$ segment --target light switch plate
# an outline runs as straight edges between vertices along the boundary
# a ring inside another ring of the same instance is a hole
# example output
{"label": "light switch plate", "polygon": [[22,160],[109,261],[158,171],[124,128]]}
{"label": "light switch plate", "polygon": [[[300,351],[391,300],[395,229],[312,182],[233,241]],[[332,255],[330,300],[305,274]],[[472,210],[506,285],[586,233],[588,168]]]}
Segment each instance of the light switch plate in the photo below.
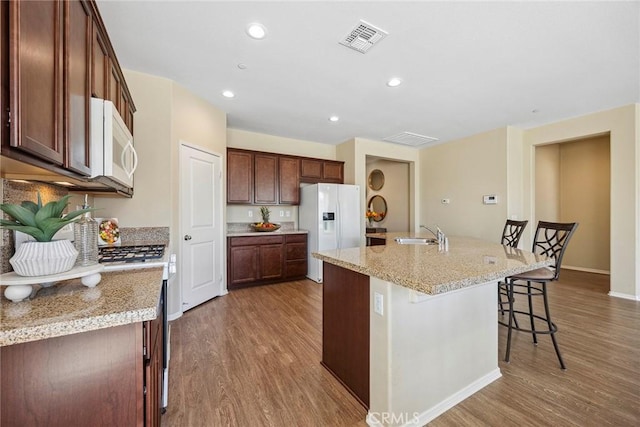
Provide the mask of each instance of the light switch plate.
{"label": "light switch plate", "polygon": [[374,312],[382,316],[384,315],[384,299],[383,295],[377,292],[374,292]]}

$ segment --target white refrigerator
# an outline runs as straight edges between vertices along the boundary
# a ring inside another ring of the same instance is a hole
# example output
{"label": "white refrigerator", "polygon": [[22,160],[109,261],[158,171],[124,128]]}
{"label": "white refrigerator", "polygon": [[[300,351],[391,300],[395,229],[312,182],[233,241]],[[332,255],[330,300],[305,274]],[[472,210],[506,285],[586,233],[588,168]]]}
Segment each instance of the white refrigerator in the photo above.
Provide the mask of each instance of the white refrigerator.
{"label": "white refrigerator", "polygon": [[308,268],[307,277],[319,283],[323,281],[322,261],[312,257],[311,253],[341,248],[358,247],[361,239],[360,232],[360,225],[362,221],[360,210],[360,187],[355,185],[320,183],[302,187],[298,221],[300,229],[308,230]]}

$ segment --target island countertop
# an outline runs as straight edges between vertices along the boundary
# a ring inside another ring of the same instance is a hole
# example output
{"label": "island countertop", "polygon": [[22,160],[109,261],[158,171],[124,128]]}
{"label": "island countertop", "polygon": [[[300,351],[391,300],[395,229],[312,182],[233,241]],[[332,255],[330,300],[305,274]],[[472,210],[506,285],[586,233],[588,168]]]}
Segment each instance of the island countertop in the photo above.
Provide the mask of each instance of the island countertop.
{"label": "island countertop", "polygon": [[505,277],[550,265],[552,260],[544,256],[486,241],[463,237],[449,237],[448,252],[437,245],[398,244],[394,239],[398,237],[420,237],[433,238],[429,233],[385,233],[386,245],[340,249],[312,253],[314,257],[326,262],[370,276],[376,277],[422,293],[435,295],[494,280],[499,280]]}
{"label": "island countertop", "polygon": [[0,296],[0,346],[4,346],[133,323],[156,319],[158,304],[162,288],[162,267],[124,271],[103,272],[101,281],[95,288],[88,288],[81,284],[79,279],[66,280],[47,288],[40,289],[34,298],[18,303],[12,302]]}

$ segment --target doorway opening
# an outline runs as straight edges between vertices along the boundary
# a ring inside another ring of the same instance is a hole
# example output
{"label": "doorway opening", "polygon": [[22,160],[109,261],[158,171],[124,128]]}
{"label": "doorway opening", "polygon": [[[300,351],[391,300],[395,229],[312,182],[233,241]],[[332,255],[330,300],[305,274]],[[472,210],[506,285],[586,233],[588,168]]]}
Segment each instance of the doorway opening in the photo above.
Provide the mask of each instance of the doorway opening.
{"label": "doorway opening", "polygon": [[410,230],[411,210],[410,183],[410,163],[367,155],[366,160],[366,207],[373,206],[369,203],[375,196],[376,200],[384,200],[384,215],[376,217],[372,226],[386,229],[387,232],[405,232]]}
{"label": "doorway opening", "polygon": [[578,222],[579,226],[564,256],[563,269],[575,270],[606,275],[610,275],[610,213],[611,209],[610,194],[611,187],[610,134],[606,133],[573,140],[543,145],[535,147],[535,225],[539,220],[557,222]]}

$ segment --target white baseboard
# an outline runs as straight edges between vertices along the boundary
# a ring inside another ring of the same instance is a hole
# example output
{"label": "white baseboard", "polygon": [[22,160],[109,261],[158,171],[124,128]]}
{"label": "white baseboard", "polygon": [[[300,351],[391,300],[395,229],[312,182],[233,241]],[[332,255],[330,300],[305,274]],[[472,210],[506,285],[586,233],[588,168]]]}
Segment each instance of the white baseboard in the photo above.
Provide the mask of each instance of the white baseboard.
{"label": "white baseboard", "polygon": [[183,312],[181,311],[178,312],[169,314],[167,316],[168,321],[172,321],[177,319],[181,317],[183,314]]}
{"label": "white baseboard", "polygon": [[610,296],[625,299],[636,301],[640,301],[640,296],[633,295],[631,294],[627,294],[616,292],[611,291],[607,294]]}
{"label": "white baseboard", "polygon": [[572,270],[598,274],[609,275],[610,275],[610,271],[604,270],[595,269],[580,267],[572,266],[562,265],[562,269]]}
{"label": "white baseboard", "polygon": [[[405,414],[405,422],[401,427],[419,427],[425,425],[456,405],[502,376],[499,367],[490,372],[436,405],[421,413],[411,414],[411,419],[408,419],[410,414]],[[401,414],[376,414],[369,412],[366,418],[366,423],[372,427],[382,427],[386,426],[377,418],[380,416],[384,417],[385,415],[392,420],[394,415],[396,420],[402,419]]]}

